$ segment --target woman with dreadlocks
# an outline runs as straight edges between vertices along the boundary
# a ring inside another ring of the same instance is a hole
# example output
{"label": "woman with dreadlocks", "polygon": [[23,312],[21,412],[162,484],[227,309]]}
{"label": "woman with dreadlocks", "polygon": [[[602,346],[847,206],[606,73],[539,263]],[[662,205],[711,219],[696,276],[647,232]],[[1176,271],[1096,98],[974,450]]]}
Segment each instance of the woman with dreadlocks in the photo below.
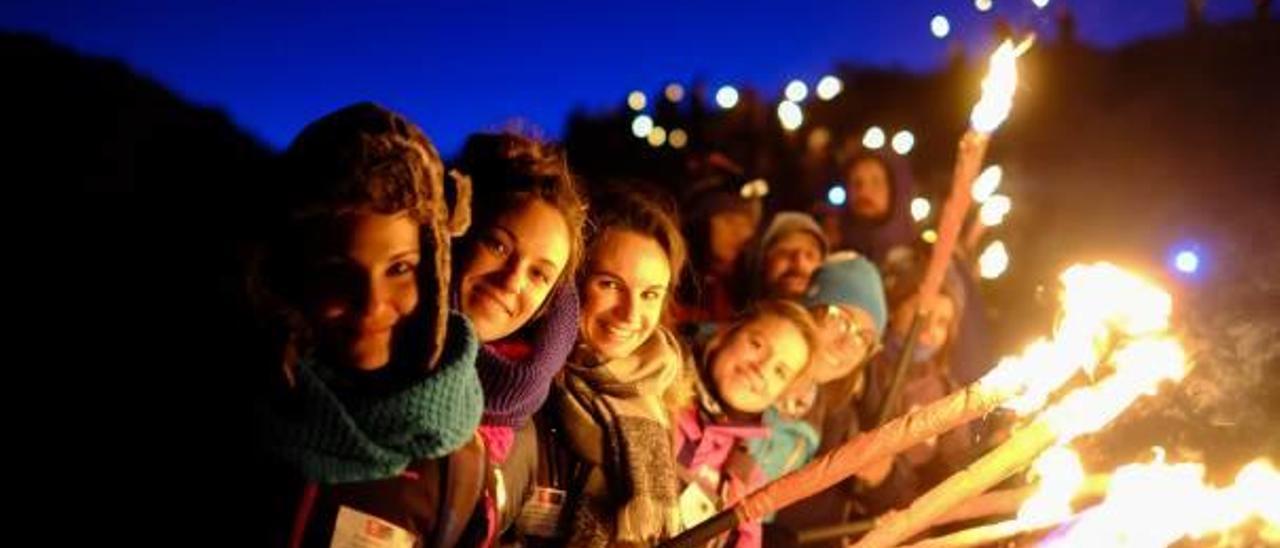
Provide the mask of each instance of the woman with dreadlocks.
{"label": "woman with dreadlocks", "polygon": [[338,110],[306,126],[279,159],[282,206],[251,265],[250,285],[271,350],[262,357],[269,366],[257,406],[267,468],[262,477],[271,492],[245,498],[248,504],[265,504],[261,525],[270,533],[263,539],[276,546],[383,545],[449,546],[476,543],[479,526],[471,525],[484,487],[485,465],[482,445],[475,434],[483,408],[483,396],[474,365],[478,344],[469,320],[449,310],[450,238],[466,229],[467,189],[465,180],[456,179],[458,202],[451,213],[445,199],[442,164],[433,146],[417,127],[401,116],[371,103],[361,103]]}

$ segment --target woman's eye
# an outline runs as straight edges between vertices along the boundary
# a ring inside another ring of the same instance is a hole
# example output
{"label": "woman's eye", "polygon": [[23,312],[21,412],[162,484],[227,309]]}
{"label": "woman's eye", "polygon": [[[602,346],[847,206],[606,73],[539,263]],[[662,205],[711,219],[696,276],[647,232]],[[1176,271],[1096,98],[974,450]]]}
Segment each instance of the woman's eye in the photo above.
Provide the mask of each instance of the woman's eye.
{"label": "woman's eye", "polygon": [[496,254],[502,256],[509,254],[510,250],[509,246],[506,243],[491,237],[484,239],[483,244],[487,249]]}
{"label": "woman's eye", "polygon": [[388,269],[388,274],[392,276],[400,276],[413,273],[417,266],[407,261],[399,261],[392,264]]}

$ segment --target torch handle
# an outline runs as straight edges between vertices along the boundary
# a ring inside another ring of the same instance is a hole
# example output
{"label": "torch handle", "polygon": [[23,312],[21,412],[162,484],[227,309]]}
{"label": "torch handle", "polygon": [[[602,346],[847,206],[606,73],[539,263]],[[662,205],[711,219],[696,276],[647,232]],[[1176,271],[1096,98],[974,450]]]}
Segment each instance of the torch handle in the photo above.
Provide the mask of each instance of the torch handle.
{"label": "torch handle", "polygon": [[892,379],[878,410],[873,428],[884,424],[890,417],[894,409],[896,401],[900,394],[909,369],[913,362],[912,357],[919,333],[927,318],[927,314],[923,309],[918,308],[912,319],[902,351],[896,364]]}
{"label": "torch handle", "polygon": [[718,536],[734,528],[740,523],[740,519],[735,510],[736,506],[724,510],[705,521],[667,541],[660,544],[660,548],[700,548]]}
{"label": "torch handle", "polygon": [[985,224],[982,223],[980,219],[974,219],[965,237],[964,250],[972,257],[976,257],[978,247],[987,228]]}
{"label": "torch handle", "polygon": [[1017,433],[1006,442],[914,500],[906,509],[891,512],[880,519],[875,528],[855,544],[855,548],[885,548],[897,546],[907,539],[933,525],[939,517],[958,505],[1004,480],[1027,466],[1042,452],[1054,444],[1059,438],[1046,420],[1038,420]]}
{"label": "torch handle", "polygon": [[971,191],[973,181],[977,176],[984,158],[990,137],[969,129],[962,137],[959,143],[950,191],[939,220],[938,239],[934,245],[926,272],[919,291],[921,296],[920,305],[931,311],[934,298],[938,295],[955,247],[958,241],[968,209],[972,202]]}

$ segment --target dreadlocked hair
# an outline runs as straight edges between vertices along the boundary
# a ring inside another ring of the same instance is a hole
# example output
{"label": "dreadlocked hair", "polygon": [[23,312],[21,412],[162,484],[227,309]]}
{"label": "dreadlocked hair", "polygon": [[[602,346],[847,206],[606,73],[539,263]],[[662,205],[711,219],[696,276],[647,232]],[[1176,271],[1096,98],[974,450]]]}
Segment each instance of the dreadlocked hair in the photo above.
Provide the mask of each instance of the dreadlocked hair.
{"label": "dreadlocked hair", "polygon": [[445,197],[443,164],[433,144],[417,126],[397,113],[366,101],[343,108],[308,124],[277,160],[274,176],[278,185],[272,225],[250,262],[249,291],[264,326],[275,340],[287,379],[297,359],[314,352],[314,329],[302,313],[300,289],[307,269],[301,244],[319,231],[328,230],[350,215],[407,213],[419,226],[424,260],[417,273],[418,290],[424,297],[416,311],[408,320],[412,354],[407,362],[428,370],[434,367],[443,348],[448,310],[448,290],[450,275],[450,239],[466,231],[469,214],[469,182],[464,177],[450,176],[456,188],[452,213]]}

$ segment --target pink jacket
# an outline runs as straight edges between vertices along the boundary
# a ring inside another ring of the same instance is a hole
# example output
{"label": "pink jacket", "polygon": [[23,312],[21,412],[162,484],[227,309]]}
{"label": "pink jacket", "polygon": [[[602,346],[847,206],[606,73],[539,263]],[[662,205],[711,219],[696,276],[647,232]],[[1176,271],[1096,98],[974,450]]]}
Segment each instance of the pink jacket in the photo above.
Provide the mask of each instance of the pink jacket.
{"label": "pink jacket", "polygon": [[[707,491],[712,492],[719,504],[718,511],[727,507],[768,482],[765,473],[749,456],[743,440],[768,436],[769,430],[761,424],[709,424],[695,405],[677,415],[675,450],[682,473],[681,492],[688,488],[689,484],[696,481]],[[762,527],[758,521],[738,525],[738,548],[756,548],[762,546]]]}

